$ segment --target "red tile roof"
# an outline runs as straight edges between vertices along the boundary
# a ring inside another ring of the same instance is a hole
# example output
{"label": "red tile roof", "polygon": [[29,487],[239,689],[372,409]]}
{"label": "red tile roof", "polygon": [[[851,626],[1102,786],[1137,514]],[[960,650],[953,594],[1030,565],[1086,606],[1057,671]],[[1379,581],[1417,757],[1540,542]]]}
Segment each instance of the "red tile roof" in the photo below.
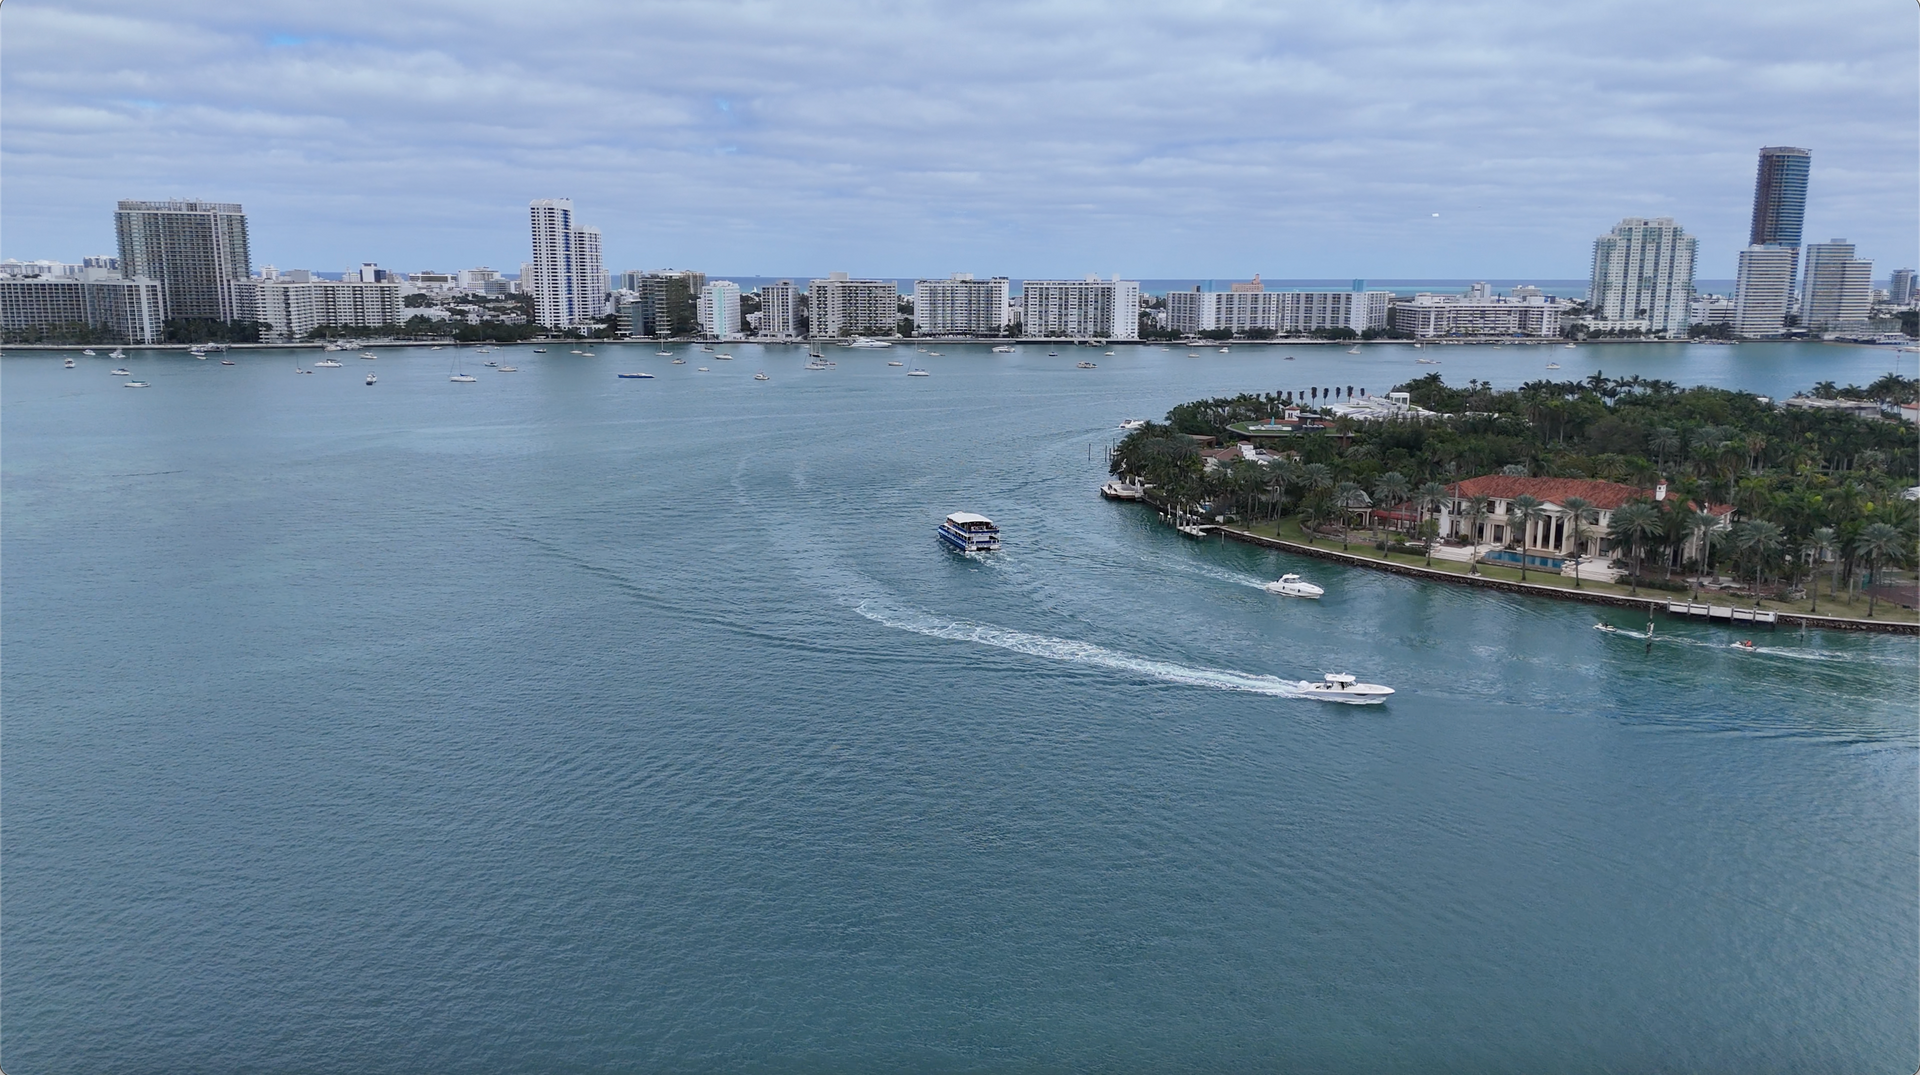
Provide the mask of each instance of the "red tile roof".
{"label": "red tile roof", "polygon": [[1541,501],[1563,506],[1566,499],[1575,496],[1584,497],[1598,510],[1614,510],[1635,499],[1650,498],[1650,492],[1618,483],[1594,479],[1542,478],[1511,476],[1495,474],[1481,476],[1447,486],[1448,495],[1455,498],[1478,496],[1507,500],[1522,495],[1530,495]]}

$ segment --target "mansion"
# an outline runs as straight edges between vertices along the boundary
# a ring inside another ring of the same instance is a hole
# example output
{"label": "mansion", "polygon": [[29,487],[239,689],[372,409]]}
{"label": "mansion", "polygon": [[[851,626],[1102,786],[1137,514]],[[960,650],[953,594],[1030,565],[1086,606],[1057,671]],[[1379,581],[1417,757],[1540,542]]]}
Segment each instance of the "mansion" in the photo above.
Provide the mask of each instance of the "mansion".
{"label": "mansion", "polygon": [[[1441,537],[1473,545],[1517,546],[1527,553],[1551,557],[1598,559],[1616,554],[1607,535],[1613,511],[1632,501],[1649,497],[1656,505],[1666,500],[1668,488],[1663,481],[1650,492],[1619,483],[1593,479],[1539,478],[1491,474],[1470,479],[1446,486],[1447,498],[1441,502],[1438,522]],[[1579,547],[1575,547],[1571,514],[1564,505],[1573,496],[1586,499],[1593,511],[1583,528]],[[1541,512],[1524,531],[1512,506],[1513,498],[1529,494],[1540,502]],[[1716,529],[1730,529],[1733,507],[1713,504],[1707,510],[1717,517]],[[1466,508],[1475,497],[1485,497],[1491,507],[1476,523]],[[1697,538],[1690,537],[1681,559],[1692,557]]]}

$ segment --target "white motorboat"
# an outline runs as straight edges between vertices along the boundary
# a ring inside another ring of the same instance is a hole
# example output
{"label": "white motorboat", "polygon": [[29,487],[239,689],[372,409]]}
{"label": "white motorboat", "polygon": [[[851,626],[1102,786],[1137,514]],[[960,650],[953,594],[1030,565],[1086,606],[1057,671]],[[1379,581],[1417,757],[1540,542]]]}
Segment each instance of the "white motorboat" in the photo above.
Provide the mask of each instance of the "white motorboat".
{"label": "white motorboat", "polygon": [[1297,682],[1306,697],[1357,704],[1379,703],[1395,693],[1392,688],[1377,684],[1361,683],[1352,674],[1336,673],[1327,673],[1321,682],[1303,680]]}
{"label": "white motorboat", "polygon": [[900,361],[890,361],[886,364],[890,367],[899,367],[904,365],[904,363]]}
{"label": "white motorboat", "polygon": [[364,383],[369,386],[376,384],[377,380],[377,374],[371,371],[366,376]]}
{"label": "white motorboat", "polygon": [[547,349],[543,347],[537,347],[533,349],[533,353],[539,354],[543,354],[547,353]]}
{"label": "white motorboat", "polygon": [[1289,573],[1284,575],[1278,580],[1266,584],[1263,588],[1268,593],[1283,596],[1317,600],[1324,595],[1324,588],[1305,581],[1297,574]]}
{"label": "white motorboat", "polygon": [[457,373],[450,376],[450,382],[455,383],[477,383],[477,378],[471,375],[461,373]]}
{"label": "white motorboat", "polygon": [[517,372],[517,367],[509,365],[504,365],[496,367],[496,372]]}
{"label": "white motorboat", "polygon": [[912,377],[926,377],[930,376],[929,371],[917,368],[908,371],[907,376]]}
{"label": "white motorboat", "polygon": [[702,366],[697,368],[697,372],[708,372],[710,367]]}
{"label": "white motorboat", "polygon": [[1148,420],[1135,418],[1124,419],[1119,425],[1119,428],[1125,430],[1134,430],[1143,428],[1148,424]]}
{"label": "white motorboat", "polygon": [[222,358],[220,364],[224,366],[233,366],[237,364],[231,360]]}
{"label": "white motorboat", "polygon": [[733,356],[729,353],[716,353],[714,356],[716,360],[732,360]]}
{"label": "white motorboat", "polygon": [[75,362],[73,358],[68,357],[63,361],[64,368],[70,369],[75,368]]}
{"label": "white motorboat", "polygon": [[686,360],[681,358],[674,358],[671,364],[686,364]]}
{"label": "white motorboat", "polygon": [[325,368],[339,368],[343,366],[339,361],[328,358],[324,358],[314,363],[314,367]]}
{"label": "white motorboat", "polygon": [[771,378],[764,372],[758,372],[753,376],[753,380],[760,381],[769,381]]}
{"label": "white motorboat", "polygon": [[111,371],[111,375],[116,376],[131,376],[131,372],[130,369],[124,368],[117,368]]}
{"label": "white motorboat", "polygon": [[654,379],[655,375],[643,372],[622,372],[615,375],[621,379]]}
{"label": "white motorboat", "polygon": [[146,388],[151,386],[148,382],[135,380],[126,382],[122,387],[135,388]]}
{"label": "white motorboat", "polygon": [[1014,353],[1016,349],[1012,346],[1008,345],[998,345],[991,349],[993,353],[1009,354]]}
{"label": "white motorboat", "polygon": [[1561,368],[1560,364],[1556,363],[1548,363],[1545,368],[1549,370],[1557,370]]}
{"label": "white motorboat", "polygon": [[1104,355],[1110,357],[1115,355],[1114,351],[1109,350],[1104,352]]}
{"label": "white motorboat", "polygon": [[657,357],[672,357],[673,352],[666,350],[660,350],[655,352]]}
{"label": "white motorboat", "polygon": [[1218,353],[1230,353],[1230,349],[1227,347],[1222,347],[1218,349]]}
{"label": "white motorboat", "polygon": [[1576,343],[1570,341],[1564,345],[1565,348],[1570,349],[1576,349]]}
{"label": "white motorboat", "polygon": [[803,369],[809,371],[824,371],[830,368],[827,363],[818,359],[816,359],[806,364]]}
{"label": "white motorboat", "polygon": [[83,349],[83,355],[91,357],[96,355],[96,350],[89,348]]}
{"label": "white motorboat", "polygon": [[894,345],[889,341],[880,340],[863,337],[856,337],[847,345],[851,348],[864,349],[878,349],[889,348]]}
{"label": "white motorboat", "polygon": [[358,357],[364,360],[375,360],[379,357],[375,354],[370,352],[362,352]]}

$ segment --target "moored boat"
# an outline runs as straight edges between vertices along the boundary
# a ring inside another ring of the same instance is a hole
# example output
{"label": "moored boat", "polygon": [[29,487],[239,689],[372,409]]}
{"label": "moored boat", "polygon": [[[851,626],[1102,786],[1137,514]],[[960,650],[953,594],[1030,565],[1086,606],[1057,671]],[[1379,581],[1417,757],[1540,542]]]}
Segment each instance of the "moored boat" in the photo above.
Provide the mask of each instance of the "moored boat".
{"label": "moored boat", "polygon": [[1008,354],[1015,353],[1016,349],[1012,346],[1008,345],[997,345],[990,350],[994,353]]}
{"label": "moored boat", "polygon": [[622,379],[654,379],[654,375],[650,373],[640,372],[622,372],[615,375]]}
{"label": "moored boat", "polygon": [[997,551],[1000,547],[999,530],[991,520],[984,516],[967,512],[955,512],[947,516],[937,529],[938,536],[949,546],[962,553]]}

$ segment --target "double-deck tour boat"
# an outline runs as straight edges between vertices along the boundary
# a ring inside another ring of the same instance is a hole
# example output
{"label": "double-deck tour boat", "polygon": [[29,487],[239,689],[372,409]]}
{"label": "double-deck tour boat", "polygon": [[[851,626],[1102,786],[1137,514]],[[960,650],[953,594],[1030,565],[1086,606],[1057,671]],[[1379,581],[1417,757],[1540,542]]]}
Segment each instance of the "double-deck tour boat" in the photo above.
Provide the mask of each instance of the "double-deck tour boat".
{"label": "double-deck tour boat", "polygon": [[965,512],[956,512],[948,515],[937,529],[938,536],[951,547],[963,553],[997,551],[1000,547],[999,530],[991,520],[981,515]]}

